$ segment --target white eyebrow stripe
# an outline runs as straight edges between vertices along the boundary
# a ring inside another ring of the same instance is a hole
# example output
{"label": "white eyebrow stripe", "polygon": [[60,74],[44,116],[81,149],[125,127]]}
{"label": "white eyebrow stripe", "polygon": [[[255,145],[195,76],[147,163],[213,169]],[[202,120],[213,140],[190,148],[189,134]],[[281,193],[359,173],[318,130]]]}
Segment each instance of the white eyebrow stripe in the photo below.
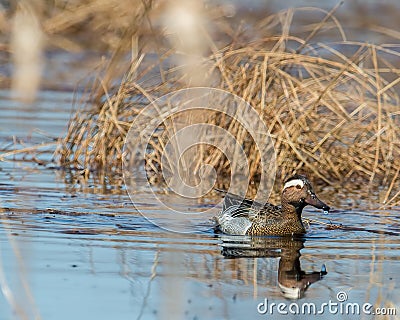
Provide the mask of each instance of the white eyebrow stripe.
{"label": "white eyebrow stripe", "polygon": [[285,184],[283,189],[284,189],[294,186],[300,185],[302,189],[304,186],[304,182],[300,179],[296,179],[294,180],[289,181]]}

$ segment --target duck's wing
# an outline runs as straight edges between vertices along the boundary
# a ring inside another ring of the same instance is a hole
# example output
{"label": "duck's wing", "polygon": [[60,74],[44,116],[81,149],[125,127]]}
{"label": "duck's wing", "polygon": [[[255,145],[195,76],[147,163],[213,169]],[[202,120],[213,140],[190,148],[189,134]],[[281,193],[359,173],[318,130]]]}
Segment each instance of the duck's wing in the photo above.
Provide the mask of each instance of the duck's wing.
{"label": "duck's wing", "polygon": [[228,213],[233,217],[244,217],[242,216],[250,217],[255,216],[259,210],[263,207],[263,205],[253,200],[246,198],[221,190],[216,191],[224,192],[225,196],[223,204],[222,212]]}
{"label": "duck's wing", "polygon": [[249,208],[253,207],[254,208],[260,209],[263,207],[262,204],[250,199],[241,197],[234,194],[228,193],[225,196],[223,205],[223,209],[226,209],[232,206],[239,206],[245,208]]}

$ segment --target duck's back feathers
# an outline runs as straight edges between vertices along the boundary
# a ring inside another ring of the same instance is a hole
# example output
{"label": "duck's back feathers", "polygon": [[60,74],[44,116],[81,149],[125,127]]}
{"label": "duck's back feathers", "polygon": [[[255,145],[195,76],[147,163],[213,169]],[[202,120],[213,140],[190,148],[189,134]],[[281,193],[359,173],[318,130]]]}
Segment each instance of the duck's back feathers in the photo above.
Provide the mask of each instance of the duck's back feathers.
{"label": "duck's back feathers", "polygon": [[252,223],[251,221],[256,217],[257,213],[262,207],[262,205],[256,201],[241,197],[231,193],[225,192],[225,196],[222,209],[220,213],[215,217],[219,229],[224,233],[231,234],[244,235],[250,227]]}
{"label": "duck's back feathers", "polygon": [[[240,216],[242,214],[246,216],[252,212],[254,212],[260,210],[263,206],[263,205],[253,200],[246,198],[241,197],[237,195],[230,193],[226,193],[224,200],[223,205],[222,211],[232,211],[232,207],[233,208],[237,209],[238,213],[236,213]],[[248,211],[251,210],[251,212]]]}

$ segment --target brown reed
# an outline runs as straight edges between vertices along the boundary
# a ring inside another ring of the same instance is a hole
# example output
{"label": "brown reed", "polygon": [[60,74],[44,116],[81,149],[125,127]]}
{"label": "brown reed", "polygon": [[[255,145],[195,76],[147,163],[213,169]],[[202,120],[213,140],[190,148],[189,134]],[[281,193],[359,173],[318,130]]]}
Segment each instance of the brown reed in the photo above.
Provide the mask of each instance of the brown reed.
{"label": "brown reed", "polygon": [[[312,24],[313,28],[305,34],[299,35],[290,33],[295,10],[289,9],[259,21],[250,29],[258,35],[249,40],[249,32],[235,31],[229,23],[218,18],[220,42],[209,40],[207,47],[210,53],[199,58],[198,67],[206,71],[203,81],[211,87],[222,89],[241,97],[253,106],[269,128],[277,154],[278,177],[282,179],[293,173],[305,173],[315,180],[331,185],[343,187],[361,186],[365,189],[379,187],[385,189],[385,203],[399,204],[399,195],[395,186],[399,186],[400,154],[400,121],[398,89],[400,70],[396,64],[400,54],[390,46],[345,40],[343,28],[330,12],[317,23]],[[101,80],[94,86],[88,103],[74,114],[70,122],[68,132],[57,150],[56,154],[61,164],[88,170],[105,170],[110,174],[121,174],[121,163],[124,140],[132,121],[145,105],[172,91],[190,87],[194,75],[188,72],[187,65],[178,64],[180,52],[173,47],[166,47],[167,37],[159,29],[154,37],[161,43],[155,58],[149,50],[141,50],[139,55],[133,57],[122,80],[117,85],[111,86]],[[242,144],[249,159],[251,179],[257,181],[260,176],[259,155],[254,144],[239,125],[230,118],[216,115],[206,121],[229,130]],[[174,130],[170,122],[165,122],[151,140],[146,160],[147,173],[150,179],[157,180],[161,175],[161,159],[165,142]],[[230,173],[230,166],[225,156],[215,148],[202,146],[195,159],[197,168],[206,163],[212,164],[219,176],[228,177]],[[327,30],[335,30],[341,40],[330,43],[313,41],[317,34]]]}

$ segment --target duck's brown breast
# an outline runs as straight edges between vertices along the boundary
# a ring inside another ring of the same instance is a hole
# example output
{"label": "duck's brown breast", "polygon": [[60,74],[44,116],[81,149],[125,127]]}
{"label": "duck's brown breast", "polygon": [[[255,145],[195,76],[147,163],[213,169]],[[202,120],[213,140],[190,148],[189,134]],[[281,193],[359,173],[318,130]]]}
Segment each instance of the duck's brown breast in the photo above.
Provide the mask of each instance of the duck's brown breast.
{"label": "duck's brown breast", "polygon": [[306,231],[301,221],[291,220],[285,221],[281,221],[278,223],[270,223],[262,219],[256,219],[252,221],[252,224],[245,234],[250,235],[254,235],[258,236],[267,235],[283,235],[300,234],[304,234]]}

